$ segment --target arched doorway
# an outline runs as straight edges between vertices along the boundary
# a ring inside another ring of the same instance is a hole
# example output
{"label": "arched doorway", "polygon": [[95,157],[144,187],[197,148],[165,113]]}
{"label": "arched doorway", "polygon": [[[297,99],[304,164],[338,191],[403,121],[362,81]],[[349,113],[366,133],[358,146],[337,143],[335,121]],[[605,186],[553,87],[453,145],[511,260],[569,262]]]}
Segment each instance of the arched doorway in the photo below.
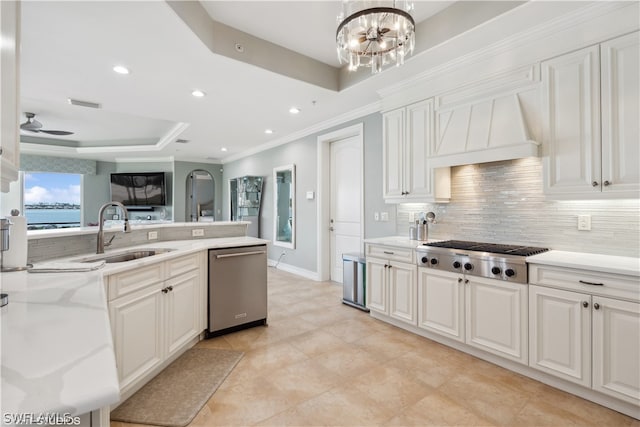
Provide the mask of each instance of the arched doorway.
{"label": "arched doorway", "polygon": [[186,182],[186,217],[188,222],[210,222],[215,220],[214,210],[215,190],[215,182],[213,176],[208,172],[204,170],[193,170],[187,175]]}

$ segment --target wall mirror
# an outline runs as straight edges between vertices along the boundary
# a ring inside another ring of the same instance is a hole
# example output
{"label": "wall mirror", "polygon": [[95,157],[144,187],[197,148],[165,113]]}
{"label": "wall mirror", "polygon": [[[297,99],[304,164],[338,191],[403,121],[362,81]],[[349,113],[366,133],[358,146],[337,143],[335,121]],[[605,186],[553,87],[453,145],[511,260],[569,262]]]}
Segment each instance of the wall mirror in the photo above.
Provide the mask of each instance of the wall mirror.
{"label": "wall mirror", "polygon": [[186,213],[187,221],[194,222],[211,222],[215,220],[214,210],[215,190],[215,180],[209,172],[202,170],[192,170],[186,178]]}
{"label": "wall mirror", "polygon": [[274,232],[273,237],[274,245],[295,249],[295,164],[275,168],[273,173],[274,191]]}

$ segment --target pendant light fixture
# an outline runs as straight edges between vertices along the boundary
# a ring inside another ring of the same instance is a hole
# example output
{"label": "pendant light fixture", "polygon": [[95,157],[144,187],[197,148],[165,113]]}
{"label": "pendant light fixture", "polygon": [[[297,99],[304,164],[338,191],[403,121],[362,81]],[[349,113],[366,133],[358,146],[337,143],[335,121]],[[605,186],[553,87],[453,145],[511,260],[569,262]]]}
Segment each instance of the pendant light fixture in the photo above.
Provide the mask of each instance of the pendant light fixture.
{"label": "pendant light fixture", "polygon": [[343,11],[338,17],[339,24],[336,33],[337,50],[340,63],[349,63],[348,71],[354,71],[361,67],[370,67],[372,74],[380,72],[385,65],[394,63],[398,66],[403,64],[406,56],[413,52],[415,41],[415,23],[410,13],[413,8],[413,3],[405,0],[379,1],[365,1],[343,0]]}

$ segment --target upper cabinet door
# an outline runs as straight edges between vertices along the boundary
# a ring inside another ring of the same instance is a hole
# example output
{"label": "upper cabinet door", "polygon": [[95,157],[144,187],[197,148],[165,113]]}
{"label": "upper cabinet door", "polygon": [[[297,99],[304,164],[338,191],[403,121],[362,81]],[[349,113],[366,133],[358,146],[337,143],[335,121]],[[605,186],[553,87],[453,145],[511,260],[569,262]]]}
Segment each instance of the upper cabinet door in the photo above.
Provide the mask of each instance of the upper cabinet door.
{"label": "upper cabinet door", "polygon": [[407,106],[406,112],[407,116],[405,156],[405,163],[407,166],[404,171],[405,179],[405,189],[408,199],[423,199],[433,194],[433,170],[427,166],[427,150],[431,143],[433,135],[433,101],[432,99]]}
{"label": "upper cabinet door", "polygon": [[404,140],[404,119],[405,109],[401,108],[383,114],[383,182],[384,186],[383,195],[385,198],[394,197],[403,197],[405,192],[403,185],[404,163],[404,152],[403,148]]}
{"label": "upper cabinet door", "polygon": [[583,193],[592,194],[600,192],[601,174],[600,101],[600,77],[599,46],[594,46],[542,62],[543,104],[543,132],[545,159],[544,187],[547,194],[570,194]]}
{"label": "upper cabinet door", "polygon": [[19,63],[20,29],[20,2],[13,1],[9,2],[1,1],[0,6],[0,35],[2,42],[0,46],[0,139],[1,154],[0,156],[1,186],[1,192],[8,192],[10,183],[18,179],[19,157]]}
{"label": "upper cabinet door", "polygon": [[601,44],[602,108],[602,176],[604,192],[631,192],[637,199],[640,185],[640,169],[637,164],[640,157],[640,107],[640,33],[636,32]]}

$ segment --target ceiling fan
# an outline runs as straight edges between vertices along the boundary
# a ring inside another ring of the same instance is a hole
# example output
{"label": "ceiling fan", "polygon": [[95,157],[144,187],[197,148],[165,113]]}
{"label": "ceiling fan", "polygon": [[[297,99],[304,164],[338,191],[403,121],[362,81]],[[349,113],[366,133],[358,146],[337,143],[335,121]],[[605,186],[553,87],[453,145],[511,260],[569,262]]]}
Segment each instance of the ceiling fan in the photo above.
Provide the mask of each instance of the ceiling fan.
{"label": "ceiling fan", "polygon": [[25,112],[26,119],[28,120],[20,125],[20,129],[27,131],[36,133],[40,132],[49,134],[54,135],[58,135],[62,136],[67,135],[72,135],[74,132],[58,130],[48,130],[42,129],[43,124],[35,119],[35,114],[30,112]]}

